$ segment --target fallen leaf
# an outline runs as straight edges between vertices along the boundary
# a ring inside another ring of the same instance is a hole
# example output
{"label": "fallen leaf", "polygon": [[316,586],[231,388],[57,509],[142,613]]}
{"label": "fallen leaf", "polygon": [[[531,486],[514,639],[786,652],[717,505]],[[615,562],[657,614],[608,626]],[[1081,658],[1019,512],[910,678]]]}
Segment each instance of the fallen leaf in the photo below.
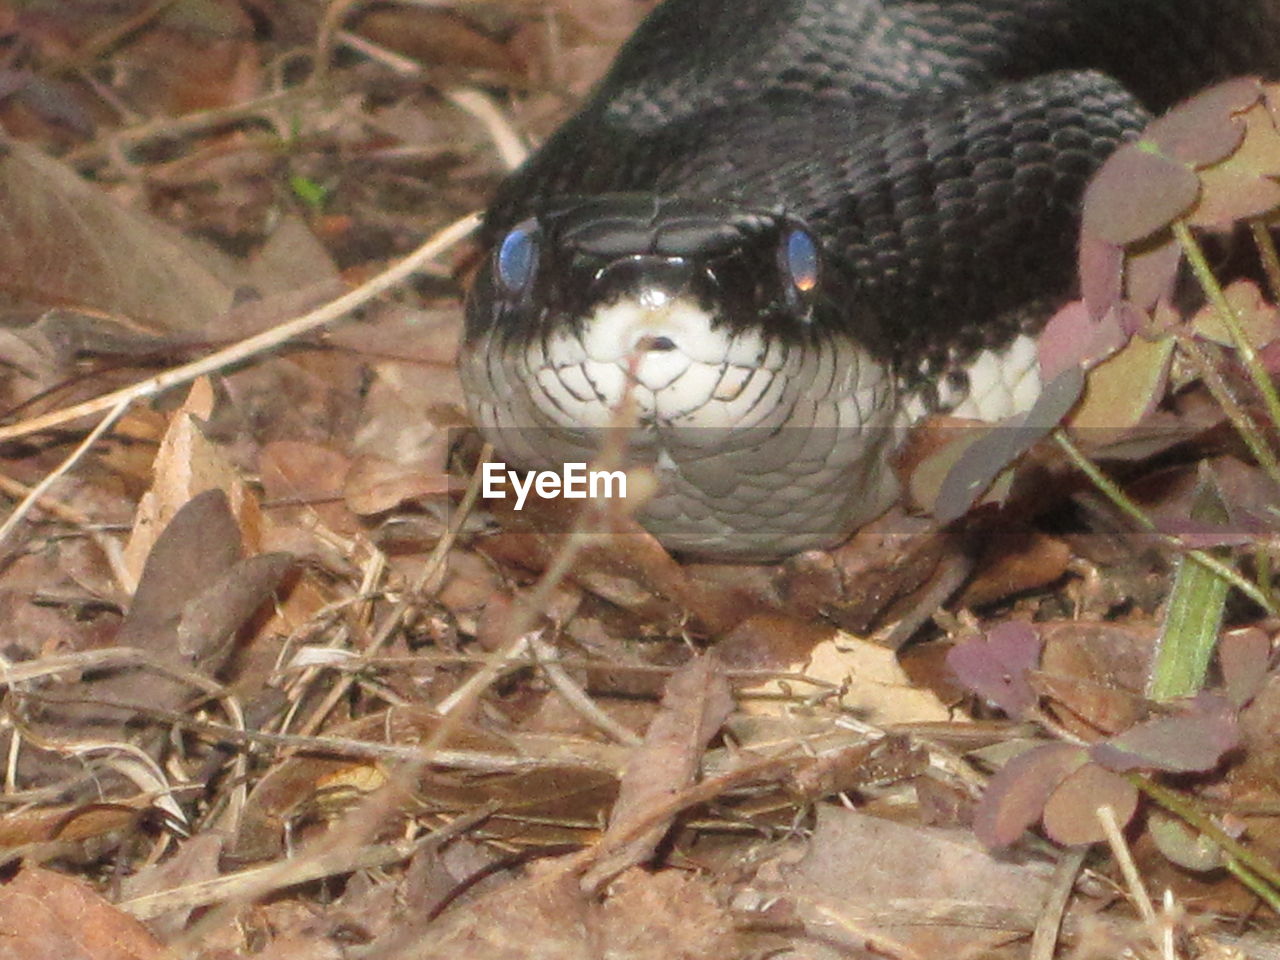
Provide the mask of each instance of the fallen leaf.
{"label": "fallen leaf", "polygon": [[135,333],[207,335],[231,306],[235,288],[233,267],[219,255],[200,247],[148,215],[127,210],[61,163],[24,144],[9,139],[0,158],[0,256],[0,285],[9,297],[43,306],[69,306],[121,318],[135,325]]}
{"label": "fallen leaf", "polygon": [[135,515],[133,528],[124,552],[126,562],[137,578],[158,536],[179,509],[199,493],[214,488],[224,491],[235,515],[248,550],[255,553],[260,542],[261,520],[257,501],[221,448],[206,437],[199,423],[211,417],[214,403],[212,387],[205,378],[194,383],[182,407],[174,413],[154,461],[154,479],[150,489],[141,497]]}
{"label": "fallen leaf", "polygon": [[84,883],[43,868],[27,866],[0,887],[0,960],[160,960],[168,954],[140,922],[115,908]]}
{"label": "fallen leaf", "polygon": [[[1031,931],[1047,894],[1047,882],[1032,866],[1001,861],[977,845],[961,831],[900,824],[832,805],[822,805],[803,859],[792,867],[783,867],[783,888],[805,925],[815,937],[858,948],[875,947],[877,935],[898,946],[898,954],[922,957],[979,956],[1006,940],[1011,930]],[[871,943],[860,942],[870,933]]]}
{"label": "fallen leaf", "polygon": [[[791,666],[786,672],[805,676],[841,691],[840,704],[877,725],[954,720],[950,712],[933,692],[917,688],[902,668],[893,649],[839,631],[835,637],[816,645],[809,656]],[[742,710],[753,713],[769,713],[781,710],[778,699],[794,693],[796,683],[773,680],[744,691]]]}
{"label": "fallen leaf", "polygon": [[947,663],[964,686],[997,705],[1012,717],[1020,717],[1036,703],[1037,697],[1028,680],[1028,673],[1038,665],[1042,648],[1041,638],[1032,624],[1020,621],[1008,621],[996,625],[983,634],[969,638],[955,645],[947,654]]}
{"label": "fallen leaf", "polygon": [[660,710],[649,727],[642,746],[635,749],[627,763],[606,831],[593,853],[594,861],[582,879],[584,890],[597,890],[617,874],[650,858],[679,811],[669,809],[670,800],[694,782],[706,746],[730,714],[734,703],[722,662],[713,652],[706,652],[676,672],[667,683]]}
{"label": "fallen leaf", "polygon": [[1105,841],[1106,835],[1097,814],[1099,807],[1109,806],[1113,811],[1117,824],[1122,828],[1127,825],[1137,809],[1138,789],[1122,777],[1093,763],[1086,763],[1065,778],[1052,792],[1045,803],[1042,818],[1045,831],[1050,838],[1063,845],[1079,845]]}
{"label": "fallen leaf", "polygon": [[1034,747],[1008,761],[990,780],[975,812],[973,830],[978,839],[990,847],[1002,847],[1013,843],[1042,816],[1046,804],[1060,784],[1089,760],[1084,748],[1065,743],[1050,743]]}

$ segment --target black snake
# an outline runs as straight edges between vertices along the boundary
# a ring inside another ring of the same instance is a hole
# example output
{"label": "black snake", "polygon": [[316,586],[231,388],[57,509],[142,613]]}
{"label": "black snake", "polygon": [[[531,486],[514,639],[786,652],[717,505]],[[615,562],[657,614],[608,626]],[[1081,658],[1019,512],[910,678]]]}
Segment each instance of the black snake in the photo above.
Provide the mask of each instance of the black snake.
{"label": "black snake", "polygon": [[[491,249],[469,297],[461,370],[473,419],[511,465],[535,469],[591,459],[610,425],[630,421],[627,440],[636,460],[654,467],[662,488],[641,519],[670,548],[704,556],[766,558],[834,543],[883,511],[898,493],[890,459],[906,425],[938,409],[992,421],[1031,405],[1040,389],[1032,334],[1072,287],[1079,201],[1087,179],[1113,149],[1142,128],[1151,116],[1217,78],[1268,71],[1280,61],[1280,10],[1264,0],[667,0],[637,29],[590,100],[502,185],[486,217],[484,239]],[[631,421],[617,419],[624,396],[633,404]]]}

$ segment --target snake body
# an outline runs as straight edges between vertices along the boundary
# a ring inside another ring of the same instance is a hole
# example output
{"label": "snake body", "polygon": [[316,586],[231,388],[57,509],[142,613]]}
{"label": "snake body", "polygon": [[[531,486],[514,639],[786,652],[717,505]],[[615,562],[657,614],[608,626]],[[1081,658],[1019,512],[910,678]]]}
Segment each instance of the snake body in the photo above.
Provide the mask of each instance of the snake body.
{"label": "snake body", "polygon": [[1218,78],[1264,71],[1279,62],[1280,12],[1265,0],[666,0],[636,30],[588,102],[501,186],[485,218],[484,241],[490,248],[469,297],[460,367],[473,419],[504,460],[531,470],[591,459],[608,429],[622,423],[633,458],[655,468],[661,488],[640,517],[668,548],[712,558],[771,558],[833,543],[882,512],[899,493],[890,463],[905,427],[932,410],[993,420],[1030,407],[1040,390],[1032,335],[1072,286],[1078,206],[1086,181],[1111,151],[1138,132],[1153,114]]}

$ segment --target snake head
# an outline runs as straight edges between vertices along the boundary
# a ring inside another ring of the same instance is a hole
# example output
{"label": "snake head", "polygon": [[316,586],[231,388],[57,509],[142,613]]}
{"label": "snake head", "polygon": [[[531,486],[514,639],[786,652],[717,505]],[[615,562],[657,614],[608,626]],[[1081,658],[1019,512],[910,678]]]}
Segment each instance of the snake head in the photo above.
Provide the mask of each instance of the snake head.
{"label": "snake head", "polygon": [[[840,321],[849,304],[818,242],[802,222],[778,211],[749,211],[716,201],[608,195],[550,202],[502,234],[478,274],[470,296],[460,368],[474,420],[504,459],[521,466],[541,468],[592,459],[605,431],[623,424],[619,410],[631,410],[626,443],[636,460],[657,468],[667,489],[643,519],[669,545],[697,551],[754,522],[777,484],[788,486],[798,463],[819,520],[797,537],[791,496],[775,498],[785,517],[788,550],[845,532],[850,499],[884,508],[886,486],[878,475],[883,459],[866,456],[883,445],[894,413],[891,381],[884,367],[866,354]],[[763,555],[780,548],[766,537],[750,542],[750,553]],[[832,489],[831,478],[852,471],[851,483]]]}

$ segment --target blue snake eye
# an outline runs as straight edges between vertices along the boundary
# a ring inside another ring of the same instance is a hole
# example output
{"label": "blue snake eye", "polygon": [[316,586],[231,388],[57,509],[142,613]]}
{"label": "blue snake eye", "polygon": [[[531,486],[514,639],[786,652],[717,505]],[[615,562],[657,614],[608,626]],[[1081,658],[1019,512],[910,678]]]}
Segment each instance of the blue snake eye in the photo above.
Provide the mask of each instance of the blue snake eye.
{"label": "blue snake eye", "polygon": [[803,298],[813,291],[818,282],[819,256],[817,245],[812,235],[802,228],[793,228],[783,237],[780,250],[781,264],[793,287],[793,294]]}
{"label": "blue snake eye", "polygon": [[496,270],[498,279],[507,292],[514,294],[522,292],[531,284],[536,270],[538,258],[538,244],[533,223],[528,222],[518,225],[509,231],[500,244],[496,258]]}

